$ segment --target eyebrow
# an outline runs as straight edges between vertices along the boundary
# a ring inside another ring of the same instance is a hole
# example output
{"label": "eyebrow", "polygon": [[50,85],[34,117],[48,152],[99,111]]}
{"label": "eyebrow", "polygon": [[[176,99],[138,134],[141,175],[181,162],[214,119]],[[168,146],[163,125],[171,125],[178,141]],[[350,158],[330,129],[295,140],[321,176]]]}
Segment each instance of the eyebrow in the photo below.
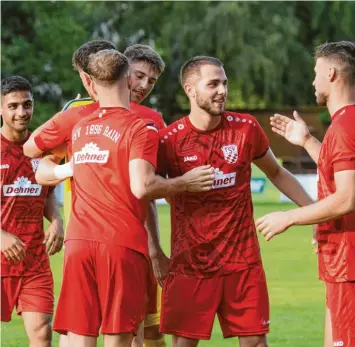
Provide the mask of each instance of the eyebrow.
{"label": "eyebrow", "polygon": [[[219,82],[222,80],[220,79],[212,79],[208,81],[209,83],[214,82]],[[221,81],[224,83],[229,81],[227,80],[229,79],[225,79]]]}
{"label": "eyebrow", "polygon": [[24,103],[22,104],[29,103],[27,102],[33,103],[33,100],[31,99],[26,99],[25,101],[21,102],[9,102],[8,105],[16,105],[20,104]]}

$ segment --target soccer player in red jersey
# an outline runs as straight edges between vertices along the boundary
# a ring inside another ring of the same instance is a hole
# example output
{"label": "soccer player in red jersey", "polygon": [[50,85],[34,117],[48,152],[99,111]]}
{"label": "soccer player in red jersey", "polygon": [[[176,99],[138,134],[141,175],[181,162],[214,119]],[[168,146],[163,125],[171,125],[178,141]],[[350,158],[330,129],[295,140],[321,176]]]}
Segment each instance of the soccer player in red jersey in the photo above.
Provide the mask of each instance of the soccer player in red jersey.
{"label": "soccer player in red jersey", "polygon": [[[51,346],[51,321],[53,310],[53,280],[48,256],[56,253],[62,248],[63,240],[63,230],[62,223],[53,189],[48,193],[48,187],[43,187],[35,181],[35,174],[39,159],[30,159],[23,154],[23,145],[30,135],[27,129],[33,113],[33,102],[32,87],[27,80],[19,76],[12,76],[1,81],[1,112],[3,123],[1,130],[1,297],[1,322],[11,322],[11,314],[16,305],[17,313],[22,316],[29,340],[30,346],[47,347]],[[43,215],[52,223],[45,234],[43,229]]]}
{"label": "soccer player in red jersey", "polygon": [[257,220],[259,230],[269,240],[274,236],[284,231],[293,225],[305,225],[318,223],[318,244],[319,278],[325,282],[326,293],[325,347],[337,346],[350,347],[355,346],[355,46],[354,42],[341,41],[322,44],[316,50],[315,78],[313,83],[317,104],[327,107],[331,117],[331,124],[325,135],[323,144],[311,136],[306,124],[298,114],[294,112],[295,120],[277,114],[271,118],[272,129],[277,133],[283,136],[291,143],[304,147],[318,166],[318,195],[319,201],[309,206],[284,212],[271,213]]}
{"label": "soccer player in red jersey", "polygon": [[[132,90],[130,108],[131,112],[137,114],[143,119],[154,123],[158,129],[165,127],[164,121],[159,113],[147,107],[140,104],[151,92],[164,68],[164,63],[160,56],[149,46],[136,44],[128,47],[124,52],[130,63],[130,81]],[[57,115],[43,125],[37,135],[24,146],[28,155],[32,156],[45,151],[52,151],[57,148],[61,148],[65,143],[65,151],[55,151],[58,156],[62,157],[66,154],[67,159],[71,160],[71,133],[74,125],[84,117],[96,110],[99,106],[97,102],[91,105],[72,109]],[[168,260],[160,247],[156,207],[153,200],[149,205],[146,227],[148,231],[151,258],[156,277],[161,281],[166,271]],[[159,331],[160,309],[160,290],[152,277],[149,293],[150,302],[158,304],[156,313],[149,314],[144,321],[144,338],[146,347],[162,347],[166,346],[163,335]],[[83,72],[87,71],[88,56],[100,50],[114,48],[110,43],[103,41],[92,41],[82,45],[73,55],[73,66],[79,72],[84,85],[91,97],[95,98],[91,86],[91,81]],[[49,183],[46,176],[47,168],[52,169],[54,158],[51,156],[41,161],[37,175],[38,180],[45,184]],[[65,196],[65,212],[71,203],[70,193],[75,191],[67,184],[65,190],[70,190]],[[141,341],[136,341],[137,346],[141,345]],[[70,217],[68,212],[65,217]],[[51,183],[58,183],[58,180]]]}
{"label": "soccer player in red jersey", "polygon": [[[105,346],[130,346],[145,313],[145,297],[149,271],[147,234],[144,225],[148,200],[186,190],[185,178],[194,176],[194,172],[171,180],[166,180],[155,174],[155,169],[158,144],[158,131],[153,123],[146,123],[139,117],[129,112],[129,63],[124,55],[114,50],[103,50],[91,56],[88,68],[88,76],[92,81],[93,90],[100,103],[100,108],[91,115],[83,118],[74,128],[72,134],[72,146],[74,171],[75,195],[73,201],[73,209],[67,231],[63,281],[54,326],[55,331],[68,334],[70,346],[95,346],[99,331],[103,334]],[[207,165],[194,171],[205,171],[206,177],[206,191],[211,188],[213,178]]]}
{"label": "soccer player in red jersey", "polygon": [[172,239],[169,273],[163,285],[161,328],[162,333],[172,334],[175,347],[196,347],[200,339],[209,339],[217,312],[224,337],[238,336],[241,347],[267,346],[266,335],[269,330],[269,307],[267,287],[254,223],[250,185],[252,161],[265,173],[274,185],[299,205],[306,205],[312,201],[294,177],[279,165],[270,148],[268,140],[256,119],[251,115],[224,111],[227,94],[227,78],[221,62],[217,58],[200,56],[189,59],[181,69],[181,83],[190,101],[191,109],[189,116],[182,118],[161,131],[158,161],[158,171],[162,176],[175,177],[199,165],[210,164],[214,169],[214,189],[208,192],[198,193],[183,192],[171,198]]}

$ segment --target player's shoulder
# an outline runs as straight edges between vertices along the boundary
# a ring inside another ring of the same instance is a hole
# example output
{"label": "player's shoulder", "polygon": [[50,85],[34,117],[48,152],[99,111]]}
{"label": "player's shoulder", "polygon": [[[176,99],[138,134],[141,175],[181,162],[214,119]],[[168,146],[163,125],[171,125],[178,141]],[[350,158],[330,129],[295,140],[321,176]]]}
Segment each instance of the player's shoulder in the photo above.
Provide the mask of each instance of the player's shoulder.
{"label": "player's shoulder", "polygon": [[332,121],[331,125],[328,129],[330,133],[338,135],[345,134],[351,135],[355,135],[355,127],[353,126],[355,119],[355,105],[350,105],[340,110],[335,116],[333,120]]}
{"label": "player's shoulder", "polygon": [[175,121],[166,127],[160,130],[159,131],[160,138],[162,142],[170,142],[175,143],[176,139],[184,135],[188,129],[188,124],[187,120],[188,116],[185,116]]}
{"label": "player's shoulder", "polygon": [[164,121],[161,114],[153,109],[149,107],[132,102],[130,104],[132,113],[137,115],[144,120],[149,122],[153,121],[156,125],[159,128],[163,128],[165,125]]}
{"label": "player's shoulder", "polygon": [[247,124],[256,124],[257,122],[256,118],[250,114],[246,113],[240,113],[232,111],[225,111],[223,114],[223,115],[228,122],[233,125],[238,126],[238,125],[246,123]]}

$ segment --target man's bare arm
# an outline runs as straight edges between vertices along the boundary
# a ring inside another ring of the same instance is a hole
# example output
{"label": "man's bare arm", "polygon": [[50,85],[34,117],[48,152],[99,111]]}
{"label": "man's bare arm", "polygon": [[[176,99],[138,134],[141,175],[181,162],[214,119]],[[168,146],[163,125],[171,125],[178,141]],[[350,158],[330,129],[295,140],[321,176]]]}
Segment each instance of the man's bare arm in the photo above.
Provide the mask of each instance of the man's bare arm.
{"label": "man's bare arm", "polygon": [[130,161],[129,166],[131,192],[139,199],[145,199],[152,200],[187,191],[196,192],[208,191],[212,189],[214,179],[213,168],[209,165],[202,166],[191,170],[182,176],[170,179],[165,179],[160,176],[155,174],[155,167],[149,162],[142,159],[135,159]]}
{"label": "man's bare arm", "polygon": [[[67,163],[63,165],[58,165],[62,158],[55,156],[57,155],[51,154],[53,155],[48,155],[41,159],[38,166],[36,173],[36,180],[39,184],[46,185],[56,185],[58,184],[67,178],[72,176],[71,163]],[[58,176],[58,170],[64,171],[64,174]]]}
{"label": "man's bare arm", "polygon": [[305,206],[314,202],[298,181],[290,172],[285,169],[279,164],[270,148],[263,157],[259,159],[254,161],[254,164],[258,166],[266,175],[275,186],[284,194],[299,206]]}

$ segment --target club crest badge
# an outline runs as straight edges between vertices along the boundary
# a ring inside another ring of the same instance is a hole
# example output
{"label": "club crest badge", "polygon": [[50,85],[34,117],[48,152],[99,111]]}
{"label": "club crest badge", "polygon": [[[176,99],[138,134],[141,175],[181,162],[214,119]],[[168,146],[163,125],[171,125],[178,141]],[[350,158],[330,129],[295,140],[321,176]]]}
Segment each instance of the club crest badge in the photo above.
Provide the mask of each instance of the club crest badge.
{"label": "club crest badge", "polygon": [[232,164],[236,163],[238,159],[238,152],[237,145],[233,144],[231,145],[226,145],[221,148],[223,152],[224,158],[225,159],[227,163]]}

